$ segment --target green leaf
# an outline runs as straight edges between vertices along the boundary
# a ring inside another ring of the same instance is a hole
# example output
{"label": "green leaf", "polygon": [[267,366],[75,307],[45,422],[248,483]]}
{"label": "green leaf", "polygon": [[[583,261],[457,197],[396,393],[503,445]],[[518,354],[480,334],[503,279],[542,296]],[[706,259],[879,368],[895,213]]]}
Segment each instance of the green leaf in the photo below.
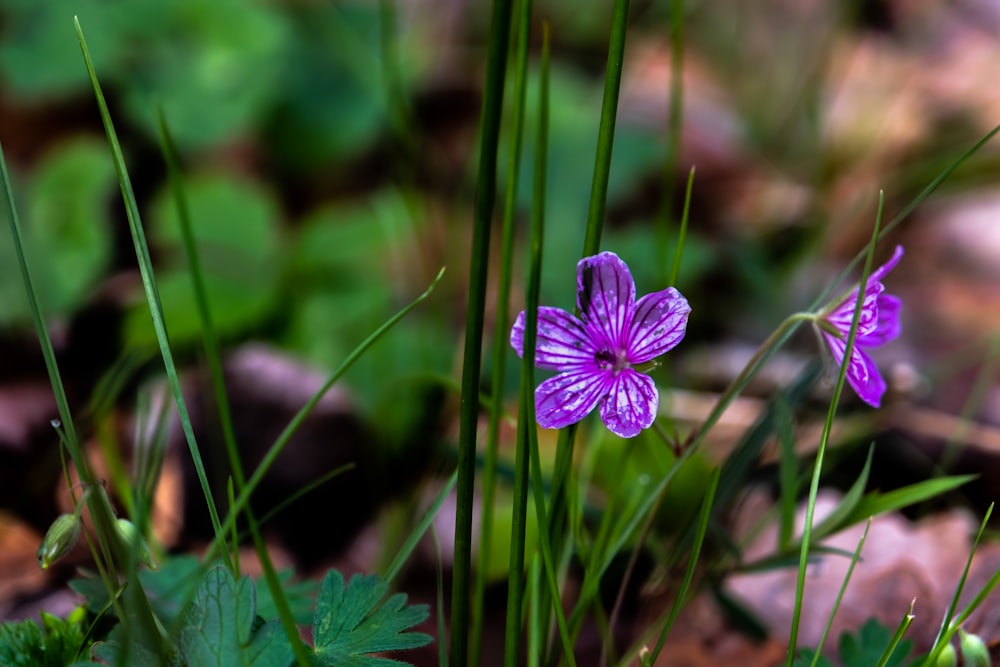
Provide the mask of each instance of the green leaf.
{"label": "green leaf", "polygon": [[[29,184],[24,230],[26,251],[32,266],[36,269],[33,273],[42,308],[47,312],[70,313],[87,297],[104,274],[110,263],[113,243],[107,217],[108,197],[114,192],[115,174],[104,145],[95,141],[82,140],[62,145],[47,155],[38,165]],[[13,241],[9,234],[0,238],[0,303],[5,304],[0,314],[0,324],[18,324],[31,321],[21,282]]]}
{"label": "green leaf", "polygon": [[[798,653],[793,664],[794,667],[811,667],[815,652],[813,649],[801,649]],[[817,667],[834,667],[833,663],[829,661],[826,657],[820,656],[816,664]]]}
{"label": "green leaf", "polygon": [[123,18],[135,9],[135,3],[127,0],[111,3],[100,0],[48,0],[42,3],[31,0],[7,0],[4,4],[4,38],[0,43],[0,67],[6,87],[16,99],[35,100],[70,95],[84,88],[88,82],[87,71],[80,66],[80,48],[73,36],[72,15],[77,14],[87,23],[88,33],[94,43],[92,58],[98,70],[107,71],[129,51],[129,46],[120,36]]}
{"label": "green leaf", "polygon": [[208,571],[200,586],[192,603],[185,608],[178,646],[187,667],[227,667],[237,665],[249,667],[283,667],[292,663],[294,656],[288,638],[276,620],[264,622],[256,613],[255,586],[246,575],[235,581],[227,569],[217,566]]}
{"label": "green leaf", "polygon": [[74,612],[68,619],[63,619],[41,611],[41,626],[31,619],[20,622],[7,622],[0,625],[0,665],[7,667],[62,667],[73,661],[82,644],[85,633],[84,621],[86,614]]}
{"label": "green leaf", "polygon": [[125,110],[154,137],[156,133],[155,106],[162,104],[173,138],[181,149],[198,149],[230,141],[255,128],[282,87],[282,62],[289,43],[293,42],[290,24],[283,13],[268,3],[247,3],[240,0],[217,0],[207,3],[196,0],[175,0],[163,3],[144,3],[133,12],[132,33],[129,37],[144,46],[131,54],[129,76],[123,76]]}
{"label": "green leaf", "polygon": [[[878,663],[892,638],[892,631],[878,623],[875,619],[871,618],[860,628],[856,634],[845,633],[841,635],[839,642],[839,651],[842,663],[847,667],[869,667]],[[901,667],[906,661],[913,643],[908,639],[900,642],[886,664],[886,667]]]}
{"label": "green leaf", "polygon": [[407,596],[399,592],[383,601],[389,587],[375,575],[354,575],[346,586],[342,574],[332,569],[324,578],[317,606],[313,632],[316,650],[317,664],[326,667],[388,667],[399,662],[370,655],[378,652],[410,649],[426,645],[431,641],[431,637],[422,633],[405,631],[429,618],[428,605],[406,605]]}
{"label": "green leaf", "polygon": [[840,526],[843,521],[852,514],[862,499],[869,475],[874,448],[871,444],[865,464],[856,481],[829,515],[824,518],[822,522],[813,529],[812,539],[820,540],[829,535]]}
{"label": "green leaf", "polygon": [[976,478],[977,474],[945,477],[927,480],[885,493],[875,492],[865,495],[839,525],[831,528],[831,534],[876,515],[886,512],[897,510],[943,494],[955,489]]}

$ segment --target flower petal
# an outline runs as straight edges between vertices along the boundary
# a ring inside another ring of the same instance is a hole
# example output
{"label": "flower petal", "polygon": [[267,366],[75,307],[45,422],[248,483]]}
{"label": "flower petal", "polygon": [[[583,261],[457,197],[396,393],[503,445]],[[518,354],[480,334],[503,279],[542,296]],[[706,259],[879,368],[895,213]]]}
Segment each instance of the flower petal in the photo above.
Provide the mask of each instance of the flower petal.
{"label": "flower petal", "polygon": [[[860,349],[856,341],[847,370],[847,379],[850,385],[862,400],[871,406],[876,408],[880,407],[881,398],[887,387],[873,359]],[[828,344],[838,367],[843,363],[846,347],[846,341],[824,332],[824,337]]]}
{"label": "flower petal", "polygon": [[[858,334],[859,338],[871,335],[882,325],[879,315],[879,309],[885,288],[881,281],[899,262],[904,253],[903,247],[897,245],[893,254],[887,262],[872,271],[866,284],[865,296],[858,328]],[[845,334],[850,330],[858,293],[856,288],[827,317],[828,321]],[[884,340],[891,340],[891,337]]]}
{"label": "flower petal", "polygon": [[613,378],[609,372],[587,369],[562,373],[542,382],[535,391],[536,421],[545,428],[561,428],[579,421],[594,409],[601,397],[605,396],[613,383]]}
{"label": "flower petal", "polygon": [[632,438],[652,424],[657,412],[658,402],[658,392],[651,377],[637,372],[631,369],[625,369],[616,376],[610,391],[600,403],[600,411],[602,419],[611,432],[623,438]]}
{"label": "flower petal", "polygon": [[582,259],[578,264],[578,287],[577,304],[583,320],[593,339],[603,341],[605,349],[617,349],[621,348],[636,294],[635,284],[627,265],[613,252],[604,252],[597,255]]}
{"label": "flower petal", "polygon": [[[882,283],[869,280],[866,287],[864,300],[858,326],[858,338],[872,334],[878,326],[878,302],[885,288]],[[853,320],[859,290],[855,289],[825,318],[844,334],[845,338],[850,330]]]}
{"label": "flower petal", "polygon": [[864,336],[858,336],[859,344],[865,347],[871,347],[884,344],[899,336],[901,329],[899,315],[901,308],[901,300],[893,295],[883,294],[878,298],[877,315],[877,325],[874,331]]}
{"label": "flower petal", "polygon": [[[586,366],[596,368],[595,359],[596,349],[583,323],[572,314],[557,307],[538,307],[538,328],[536,344],[535,365],[541,368],[553,370],[568,370]],[[511,331],[510,342],[519,355],[523,357],[526,312],[522,310],[517,317]]]}
{"label": "flower petal", "polygon": [[897,245],[894,250],[893,255],[884,264],[873,270],[869,278],[869,282],[879,282],[899,263],[905,251],[901,245]]}
{"label": "flower petal", "polygon": [[637,303],[627,334],[626,349],[629,362],[633,364],[644,363],[664,354],[677,345],[684,336],[688,317],[691,309],[686,299],[674,287],[662,291],[649,294],[641,298]]}

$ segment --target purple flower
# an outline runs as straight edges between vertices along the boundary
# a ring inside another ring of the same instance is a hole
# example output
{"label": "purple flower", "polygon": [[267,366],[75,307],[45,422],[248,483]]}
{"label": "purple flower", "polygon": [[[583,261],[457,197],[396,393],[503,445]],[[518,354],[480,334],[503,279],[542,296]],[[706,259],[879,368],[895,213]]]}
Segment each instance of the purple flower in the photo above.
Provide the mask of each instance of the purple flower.
{"label": "purple flower", "polygon": [[[901,302],[898,297],[884,293],[885,287],[881,281],[896,265],[903,255],[903,247],[897,246],[890,260],[872,272],[866,285],[864,300],[854,346],[847,370],[847,380],[861,399],[873,407],[878,408],[887,386],[875,363],[865,350],[882,345],[896,338],[900,332],[899,314]],[[858,289],[856,288],[838,304],[829,308],[821,320],[820,329],[838,367],[843,363],[849,334],[858,297]]]}
{"label": "purple flower", "polygon": [[[535,363],[540,368],[559,371],[557,375],[541,383],[535,393],[537,422],[545,428],[561,428],[581,420],[597,406],[608,429],[620,437],[630,438],[651,425],[657,412],[658,393],[652,378],[636,370],[634,366],[648,362],[674,348],[683,337],[690,308],[685,298],[674,288],[648,294],[637,301],[635,283],[626,264],[615,253],[606,252],[582,259],[578,264],[578,289],[577,302],[580,318],[559,308],[543,307],[538,308],[538,327]],[[523,356],[526,313],[522,310],[513,325],[510,341],[515,350]]]}

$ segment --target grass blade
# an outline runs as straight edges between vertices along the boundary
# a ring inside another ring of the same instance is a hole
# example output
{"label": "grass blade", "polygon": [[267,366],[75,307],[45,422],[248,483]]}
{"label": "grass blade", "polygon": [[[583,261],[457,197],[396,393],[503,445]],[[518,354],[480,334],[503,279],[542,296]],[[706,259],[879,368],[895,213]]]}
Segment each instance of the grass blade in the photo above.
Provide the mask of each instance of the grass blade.
{"label": "grass blade", "polygon": [[[884,667],[888,662],[896,648],[902,639],[914,618],[913,610],[916,600],[911,601],[908,611],[898,626],[886,649],[874,667]],[[819,651],[817,649],[817,656]]]}
{"label": "grass blade", "polygon": [[803,528],[793,614],[787,652],[787,667],[793,666],[796,649],[805,584],[806,573],[819,481],[821,475],[825,451],[846,379],[847,371],[854,348],[863,307],[867,282],[872,269],[875,248],[879,238],[884,202],[884,194],[880,193],[878,210],[862,277],[858,287],[858,292],[852,322],[846,344],[845,353],[828,411],[816,456],[806,509],[806,515]]}
{"label": "grass blade", "polygon": [[624,56],[624,51],[630,0],[615,0],[608,53],[598,138],[585,237],[583,248],[583,257],[597,254],[599,250],[605,212],[620,88]]}
{"label": "grass blade", "polygon": [[397,576],[402,567],[432,523],[440,508],[454,488],[457,481],[457,470],[449,479],[414,530],[401,547],[397,550],[397,554],[382,576],[382,580],[388,583]]}
{"label": "grass blade", "polygon": [[[216,540],[224,544],[225,536],[208,482],[204,466],[193,431],[170,346],[148,247],[124,158],[86,43],[78,18],[74,16],[74,23],[87,70],[95,95],[118,177],[144,288],[166,373],[176,403],[181,424],[189,449],[202,492],[205,498]],[[222,554],[228,568],[232,569],[232,562],[227,552]]]}
{"label": "grass blade", "polygon": [[720,478],[720,468],[716,468],[712,474],[700,510],[694,542],[691,549],[686,570],[668,619],[661,632],[656,645],[649,658],[651,664],[655,663],[657,658],[661,651],[672,626],[680,612],[692,581],[711,515],[711,510]]}
{"label": "grass blade", "polygon": [[[855,551],[851,559],[849,566],[830,613],[826,624],[818,642],[811,665],[811,667],[815,667],[821,655],[823,646],[830,632],[835,616],[840,605],[856,565],[858,561],[871,526],[871,519],[869,519]],[[871,455],[869,453],[869,464]]]}
{"label": "grass blade", "polygon": [[512,0],[494,0],[491,21],[481,125],[478,172],[475,199],[469,274],[459,427],[457,492],[451,615],[450,662],[454,667],[460,667],[468,662],[470,575],[477,429],[478,425],[482,343],[489,258],[490,231],[495,197],[497,156],[512,8]]}
{"label": "grass blade", "polygon": [[500,424],[503,416],[503,398],[506,376],[506,361],[509,349],[509,310],[511,277],[513,261],[515,221],[523,135],[531,9],[532,0],[520,0],[517,25],[517,39],[512,127],[510,135],[511,150],[508,167],[501,236],[501,254],[497,292],[496,319],[493,342],[491,390],[492,404],[489,414],[486,450],[482,476],[480,536],[479,552],[481,563],[477,569],[473,598],[473,622],[470,640],[470,660],[480,662],[481,654],[487,568],[481,560],[492,550],[492,533]]}

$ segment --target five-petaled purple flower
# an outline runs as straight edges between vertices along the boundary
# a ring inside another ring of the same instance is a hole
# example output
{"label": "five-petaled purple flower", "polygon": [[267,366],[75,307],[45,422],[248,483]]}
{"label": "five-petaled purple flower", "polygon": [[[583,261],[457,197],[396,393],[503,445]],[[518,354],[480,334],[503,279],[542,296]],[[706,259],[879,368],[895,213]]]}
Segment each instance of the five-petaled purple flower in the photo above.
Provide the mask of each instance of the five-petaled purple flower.
{"label": "five-petaled purple flower", "polygon": [[[674,287],[649,294],[636,301],[636,287],[627,265],[614,253],[605,252],[579,261],[577,305],[580,317],[558,308],[539,307],[535,363],[540,368],[559,371],[557,375],[541,383],[535,393],[537,422],[545,428],[560,428],[579,421],[597,406],[607,429],[619,436],[629,439],[651,425],[657,413],[658,393],[652,378],[636,370],[635,366],[649,362],[672,349],[683,338],[690,308],[685,298]],[[526,313],[522,310],[513,325],[510,340],[517,353],[523,356]]]}
{"label": "five-petaled purple flower", "polygon": [[[872,272],[866,284],[864,300],[853,351],[847,370],[847,380],[862,400],[872,406],[878,408],[886,388],[886,384],[872,358],[866,353],[867,349],[879,346],[896,338],[900,332],[899,314],[901,302],[898,297],[884,293],[885,287],[881,281],[896,265],[903,255],[903,247],[897,246],[891,258]],[[822,314],[819,328],[833,355],[834,360],[838,366],[843,363],[849,334],[858,297],[857,287],[850,294]]]}

